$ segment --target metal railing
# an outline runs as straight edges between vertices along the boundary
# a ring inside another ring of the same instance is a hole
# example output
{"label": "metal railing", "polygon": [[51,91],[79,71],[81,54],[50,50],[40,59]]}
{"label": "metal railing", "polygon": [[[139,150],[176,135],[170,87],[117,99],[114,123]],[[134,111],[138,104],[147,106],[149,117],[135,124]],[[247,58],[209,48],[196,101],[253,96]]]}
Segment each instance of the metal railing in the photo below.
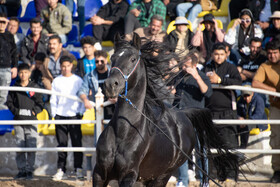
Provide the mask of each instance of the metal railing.
{"label": "metal railing", "polygon": [[[104,120],[104,107],[113,103],[109,101],[104,101],[104,96],[99,87],[98,92],[95,96],[96,103],[92,102],[92,104],[96,109],[96,120],[34,120],[0,120],[0,125],[8,125],[6,124],[15,125],[23,125],[54,124],[67,124],[71,125],[75,124],[96,123],[96,132],[97,140],[100,135],[102,131],[102,125],[108,124],[110,120]],[[32,152],[36,151],[41,152],[57,152],[61,151],[76,152],[94,152],[96,148],[90,147],[72,147],[40,148],[29,148],[7,147],[0,148],[0,152]],[[0,86],[0,90],[17,91],[33,91],[39,93],[52,95],[56,95],[64,97],[75,100],[75,101],[82,102],[82,100],[76,96],[71,95],[67,95],[60,93],[48,90],[36,88],[22,87],[6,87]],[[224,124],[237,125],[244,124],[248,125],[267,124],[280,125],[280,120],[213,120],[213,123],[218,124]],[[270,95],[280,97],[280,93],[268,91],[260,89],[240,86],[228,86],[212,85],[213,89],[243,90],[251,91]],[[280,154],[280,149],[269,150],[251,149],[239,149],[237,150],[243,153],[254,154],[258,153],[263,154]]]}

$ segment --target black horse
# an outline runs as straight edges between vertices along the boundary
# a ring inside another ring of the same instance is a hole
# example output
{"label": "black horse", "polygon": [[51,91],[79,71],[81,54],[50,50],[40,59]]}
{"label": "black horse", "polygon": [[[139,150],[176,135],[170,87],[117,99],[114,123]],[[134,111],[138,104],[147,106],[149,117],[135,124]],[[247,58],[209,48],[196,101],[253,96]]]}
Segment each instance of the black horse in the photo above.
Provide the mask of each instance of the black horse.
{"label": "black horse", "polygon": [[[107,186],[110,180],[117,180],[120,186],[132,186],[137,180],[148,186],[162,187],[166,185],[170,177],[175,170],[186,161],[187,157],[172,143],[174,143],[189,156],[195,146],[195,137],[194,126],[199,136],[201,143],[205,143],[220,147],[221,143],[214,131],[211,117],[208,110],[190,110],[186,112],[176,111],[167,107],[159,96],[164,95],[165,91],[164,86],[159,86],[164,77],[158,77],[168,65],[168,59],[172,58],[173,54],[158,44],[151,42],[140,47],[141,42],[139,36],[135,34],[131,43],[123,40],[118,35],[115,40],[115,52],[111,59],[112,63],[112,69],[110,75],[104,84],[105,92],[108,98],[114,98],[119,97],[116,105],[115,112],[110,122],[101,135],[97,144],[97,159],[93,174],[93,186]],[[210,132],[204,132],[207,128]],[[210,138],[208,133],[212,133]],[[204,138],[208,138],[206,142]]]}

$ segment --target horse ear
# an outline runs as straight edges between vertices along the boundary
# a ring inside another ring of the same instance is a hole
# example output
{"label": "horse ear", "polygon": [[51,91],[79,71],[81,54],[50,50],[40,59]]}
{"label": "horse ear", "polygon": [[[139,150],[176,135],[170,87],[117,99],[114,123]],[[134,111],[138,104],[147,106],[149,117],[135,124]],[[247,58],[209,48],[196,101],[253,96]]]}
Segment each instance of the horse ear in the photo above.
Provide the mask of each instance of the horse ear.
{"label": "horse ear", "polygon": [[119,32],[117,32],[114,37],[114,42],[115,48],[118,48],[119,45],[117,45],[121,42],[119,41],[122,41],[122,38]]}
{"label": "horse ear", "polygon": [[141,46],[141,40],[140,36],[136,33],[134,33],[133,36],[132,43],[134,44],[132,44],[136,49],[140,50]]}

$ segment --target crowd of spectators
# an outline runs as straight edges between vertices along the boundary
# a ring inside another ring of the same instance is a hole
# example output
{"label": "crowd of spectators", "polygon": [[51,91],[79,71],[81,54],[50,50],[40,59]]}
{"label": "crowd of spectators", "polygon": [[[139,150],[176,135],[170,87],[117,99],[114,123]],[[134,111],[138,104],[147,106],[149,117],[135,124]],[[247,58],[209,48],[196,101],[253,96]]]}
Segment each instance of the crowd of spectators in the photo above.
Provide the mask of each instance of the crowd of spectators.
{"label": "crowd of spectators", "polygon": [[[15,85],[20,86],[37,85],[42,88],[79,96],[83,102],[83,108],[58,96],[38,96],[34,97],[28,93],[20,94],[9,94],[5,91],[0,92],[0,109],[10,109],[15,116],[30,116],[23,119],[33,119],[41,107],[47,109],[50,116],[56,119],[78,119],[83,112],[82,108],[89,109],[93,107],[90,103],[98,89],[109,75],[110,71],[109,57],[106,51],[100,50],[102,41],[109,40],[113,41],[114,37],[117,32],[124,36],[125,40],[131,40],[134,34],[139,34],[143,45],[146,41],[169,42],[172,51],[180,57],[188,56],[182,66],[178,70],[177,84],[173,86],[172,93],[181,98],[172,104],[180,109],[195,107],[210,109],[213,119],[264,119],[268,117],[264,114],[265,107],[270,107],[271,118],[278,118],[280,109],[279,99],[259,94],[251,92],[238,92],[212,89],[210,84],[231,85],[246,85],[275,92],[279,91],[280,55],[280,10],[278,1],[270,1],[260,0],[257,9],[249,3],[241,3],[237,0],[232,0],[229,6],[230,15],[234,22],[227,32],[219,28],[217,19],[210,13],[204,15],[194,33],[190,28],[190,24],[194,22],[200,12],[204,10],[214,10],[219,8],[219,3],[213,5],[205,5],[204,1],[192,0],[135,0],[130,4],[125,0],[111,0],[89,19],[85,20],[84,11],[85,1],[78,0],[79,28],[81,34],[87,21],[93,25],[92,35],[79,39],[84,54],[83,58],[78,59],[63,47],[72,28],[73,1],[67,0],[65,6],[57,0],[48,0],[44,1],[35,1],[37,17],[30,20],[30,32],[27,36],[18,33],[20,22],[17,17],[12,17],[9,13],[10,1],[0,1],[0,86],[10,86],[12,79],[16,80]],[[251,128],[242,124],[238,126],[221,125],[219,131],[230,148],[246,148]],[[59,146],[67,146],[67,135],[69,131],[73,146],[81,146],[81,135],[75,127],[59,125],[56,129],[56,136]],[[30,163],[30,169],[20,162],[27,162],[22,154],[17,154],[19,173],[15,178],[32,178],[34,155],[29,155]],[[65,166],[67,153],[58,153],[58,171],[53,179],[59,180],[67,178]],[[279,155],[273,155],[272,162],[274,174],[271,180],[276,183],[280,183],[280,162]],[[82,153],[75,153],[74,164],[78,179],[82,178]],[[37,110],[31,107],[29,114],[21,103],[16,103],[18,98],[23,96],[32,101]],[[271,146],[279,149],[279,135],[277,127],[272,126]],[[175,30],[166,33],[167,21],[174,21]],[[108,107],[105,112],[107,118],[111,118],[114,107]],[[262,131],[267,130],[267,125],[257,126]],[[187,172],[184,165],[179,172]],[[188,182],[182,178],[182,182],[186,187]],[[25,138],[19,133],[18,141]],[[241,143],[237,140],[240,133]],[[42,99],[44,103],[39,102],[38,98]],[[28,82],[23,74],[27,74]],[[30,126],[30,132],[34,126]]]}

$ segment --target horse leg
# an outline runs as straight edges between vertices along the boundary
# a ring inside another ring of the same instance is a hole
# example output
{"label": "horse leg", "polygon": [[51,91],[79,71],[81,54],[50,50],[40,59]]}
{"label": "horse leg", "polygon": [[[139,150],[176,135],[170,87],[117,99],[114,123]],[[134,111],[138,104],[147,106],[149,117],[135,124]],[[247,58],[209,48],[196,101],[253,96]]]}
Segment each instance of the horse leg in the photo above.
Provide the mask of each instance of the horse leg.
{"label": "horse leg", "polygon": [[151,181],[146,184],[146,187],[165,187],[167,185],[168,181],[170,178],[172,174],[172,172],[170,173],[164,174],[159,176],[155,179]]}
{"label": "horse leg", "polygon": [[122,187],[132,187],[135,183],[137,179],[137,173],[134,171],[132,171],[129,173],[120,181],[119,186]]}
{"label": "horse leg", "polygon": [[92,178],[93,182],[92,181],[93,187],[106,187],[108,183],[109,182],[106,182],[105,172],[102,172],[102,169],[95,167],[94,169]]}

